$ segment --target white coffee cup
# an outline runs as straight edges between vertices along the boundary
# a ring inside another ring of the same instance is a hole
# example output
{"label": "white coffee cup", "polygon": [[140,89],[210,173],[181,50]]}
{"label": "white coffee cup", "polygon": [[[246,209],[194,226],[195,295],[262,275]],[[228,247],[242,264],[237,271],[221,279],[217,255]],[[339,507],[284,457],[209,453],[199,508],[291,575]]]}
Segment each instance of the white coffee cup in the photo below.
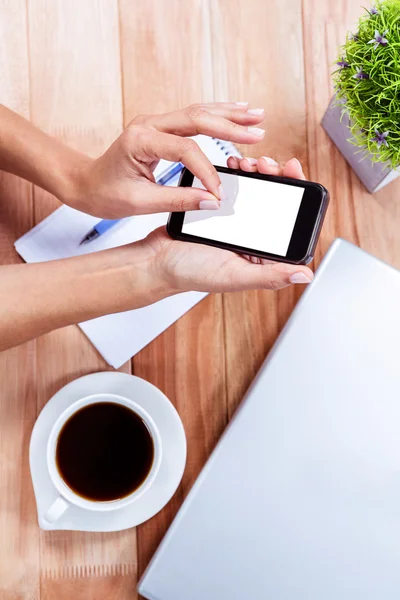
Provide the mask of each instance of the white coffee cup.
{"label": "white coffee cup", "polygon": [[[158,429],[150,415],[140,406],[131,400],[119,395],[108,393],[103,393],[85,397],[71,404],[59,417],[51,430],[47,445],[47,464],[51,480],[59,493],[57,498],[45,513],[45,520],[52,523],[58,520],[72,504],[81,508],[93,511],[111,511],[126,507],[134,502],[144,494],[153,483],[160,467],[162,455],[162,448],[161,439]],[[144,421],[152,437],[154,449],[154,458],[150,471],[140,487],[124,498],[111,501],[92,501],[84,498],[75,493],[65,482],[61,476],[56,464],[56,450],[59,435],[64,425],[72,415],[84,407],[102,402],[119,404],[130,409]]]}

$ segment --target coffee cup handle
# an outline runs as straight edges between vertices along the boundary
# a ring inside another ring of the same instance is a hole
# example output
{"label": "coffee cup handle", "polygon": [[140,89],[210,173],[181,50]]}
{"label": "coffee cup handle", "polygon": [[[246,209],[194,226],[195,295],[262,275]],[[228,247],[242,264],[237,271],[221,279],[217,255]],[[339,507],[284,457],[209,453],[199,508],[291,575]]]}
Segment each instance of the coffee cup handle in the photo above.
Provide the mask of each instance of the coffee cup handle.
{"label": "coffee cup handle", "polygon": [[46,512],[44,516],[44,519],[49,522],[52,523],[58,520],[65,512],[69,507],[69,503],[60,496],[53,502],[53,503]]}

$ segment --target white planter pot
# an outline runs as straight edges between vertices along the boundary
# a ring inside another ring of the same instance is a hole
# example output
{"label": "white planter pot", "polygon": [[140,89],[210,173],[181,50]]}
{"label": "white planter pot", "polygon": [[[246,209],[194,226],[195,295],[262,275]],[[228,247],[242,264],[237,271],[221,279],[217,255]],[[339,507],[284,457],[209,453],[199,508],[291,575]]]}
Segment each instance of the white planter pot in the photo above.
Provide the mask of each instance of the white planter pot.
{"label": "white planter pot", "polygon": [[337,105],[337,101],[334,96],[322,120],[322,125],[329,136],[335,144],[369,192],[376,192],[398,177],[400,173],[399,169],[392,169],[391,166],[384,163],[373,163],[363,152],[359,152],[360,148],[350,142],[351,134],[349,127],[350,120],[347,114],[342,115],[342,105]]}

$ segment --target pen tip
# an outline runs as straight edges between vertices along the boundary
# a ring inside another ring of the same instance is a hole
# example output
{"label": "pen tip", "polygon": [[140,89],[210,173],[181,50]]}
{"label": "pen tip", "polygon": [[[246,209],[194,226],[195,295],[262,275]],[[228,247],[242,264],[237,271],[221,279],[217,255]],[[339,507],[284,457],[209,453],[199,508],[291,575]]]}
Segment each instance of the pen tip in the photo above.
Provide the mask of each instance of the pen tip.
{"label": "pen tip", "polygon": [[79,246],[84,245],[98,238],[100,234],[99,233],[96,229],[93,229],[82,239],[79,245]]}

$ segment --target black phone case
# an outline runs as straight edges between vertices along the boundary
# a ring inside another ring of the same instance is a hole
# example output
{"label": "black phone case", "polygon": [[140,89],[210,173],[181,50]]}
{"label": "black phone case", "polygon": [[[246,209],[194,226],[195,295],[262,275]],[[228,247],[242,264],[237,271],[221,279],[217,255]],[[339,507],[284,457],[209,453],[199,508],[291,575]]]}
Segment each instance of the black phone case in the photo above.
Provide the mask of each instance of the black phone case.
{"label": "black phone case", "polygon": [[[205,238],[197,238],[188,234],[174,231],[172,227],[172,221],[176,213],[170,213],[167,224],[167,232],[173,239],[206,245],[220,248],[241,254],[245,254],[257,257],[290,264],[308,264],[313,260],[316,247],[329,203],[329,192],[325,187],[318,183],[277,176],[254,173],[250,173],[218,166],[216,171],[228,173],[236,173],[243,176],[291,185],[297,185],[303,188],[306,182],[307,187],[316,187],[322,192],[322,203],[309,245],[306,253],[300,260],[294,261],[281,256],[249,249],[245,249],[234,245]],[[185,168],[181,174],[178,186],[181,186],[188,169]]]}

